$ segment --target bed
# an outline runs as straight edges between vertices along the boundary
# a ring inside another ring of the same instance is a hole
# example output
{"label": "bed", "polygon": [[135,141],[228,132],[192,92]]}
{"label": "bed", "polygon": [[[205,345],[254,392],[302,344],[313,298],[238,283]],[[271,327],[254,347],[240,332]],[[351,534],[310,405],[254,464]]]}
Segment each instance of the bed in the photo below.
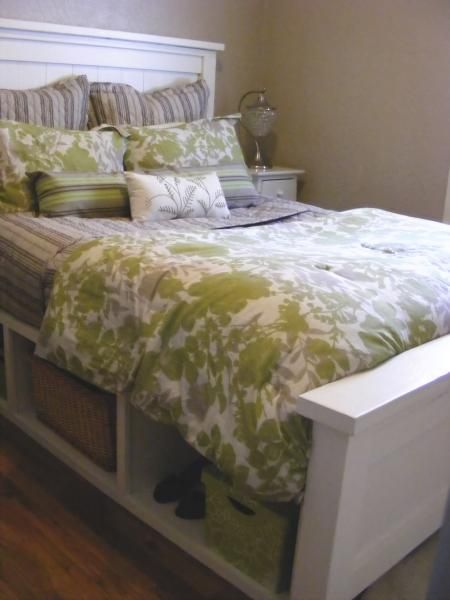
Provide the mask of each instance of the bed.
{"label": "bed", "polygon": [[[403,352],[374,368],[307,391],[296,399],[296,412],[312,421],[312,444],[299,523],[292,580],[288,598],[352,599],[431,534],[441,525],[450,479],[450,339],[448,334]],[[31,401],[30,361],[39,335],[38,325],[27,320],[27,311],[20,317],[2,305],[0,314],[4,339],[7,392],[0,402],[1,413],[117,502],[255,599],[279,597],[230,565],[206,545],[202,529],[196,523],[174,519],[171,509],[152,501],[153,486],[177,464],[182,465],[189,457],[189,447],[174,430],[144,417],[124,392],[117,395],[117,470],[112,473],[105,472],[37,420]],[[121,81],[144,91],[182,82],[193,82],[200,73],[209,85],[208,117],[213,114],[216,53],[224,49],[222,45],[141,35],[16,21],[0,20],[1,71],[0,88],[27,88],[44,85],[66,75],[86,74],[91,81]]]}

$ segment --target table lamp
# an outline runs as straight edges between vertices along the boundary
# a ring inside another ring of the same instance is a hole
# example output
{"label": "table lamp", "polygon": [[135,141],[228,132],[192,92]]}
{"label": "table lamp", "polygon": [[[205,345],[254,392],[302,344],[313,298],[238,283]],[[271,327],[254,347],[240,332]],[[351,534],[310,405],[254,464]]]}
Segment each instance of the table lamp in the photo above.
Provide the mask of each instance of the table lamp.
{"label": "table lamp", "polygon": [[[246,92],[241,98],[239,104],[239,111],[241,114],[241,122],[244,127],[251,135],[255,142],[256,152],[253,160],[249,167],[262,170],[270,168],[262,156],[260,144],[261,139],[269,134],[277,114],[276,109],[270,106],[265,95],[266,89],[254,90]],[[257,99],[254,104],[248,105],[242,109],[242,105],[245,99],[252,94],[257,94]]]}

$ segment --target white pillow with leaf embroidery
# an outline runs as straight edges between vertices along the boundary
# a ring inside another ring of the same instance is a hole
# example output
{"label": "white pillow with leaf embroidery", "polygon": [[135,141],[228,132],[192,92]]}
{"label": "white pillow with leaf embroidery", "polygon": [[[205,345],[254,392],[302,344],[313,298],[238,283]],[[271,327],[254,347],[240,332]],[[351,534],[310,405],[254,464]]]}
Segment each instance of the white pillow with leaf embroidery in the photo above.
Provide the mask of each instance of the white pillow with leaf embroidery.
{"label": "white pillow with leaf embroidery", "polygon": [[230,214],[218,176],[215,172],[205,175],[181,177],[177,175],[152,175],[133,172],[125,172],[129,192],[131,217],[137,220],[167,220],[179,218],[196,218],[200,217],[221,218],[228,218]]}

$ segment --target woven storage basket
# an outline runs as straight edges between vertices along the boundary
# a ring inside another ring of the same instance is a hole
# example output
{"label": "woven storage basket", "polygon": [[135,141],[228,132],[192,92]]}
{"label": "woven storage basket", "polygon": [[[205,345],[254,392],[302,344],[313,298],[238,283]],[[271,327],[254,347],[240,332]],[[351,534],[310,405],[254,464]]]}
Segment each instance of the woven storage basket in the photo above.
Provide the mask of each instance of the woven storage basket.
{"label": "woven storage basket", "polygon": [[62,437],[86,455],[94,462],[106,470],[113,472],[116,468],[116,401],[114,395],[100,390],[80,380],[37,356],[33,356],[32,363],[33,399],[38,418]]}
{"label": "woven storage basket", "polygon": [[224,475],[214,467],[208,467],[202,471],[202,478],[206,491],[206,513],[205,530],[207,543],[229,562],[273,592],[283,592],[289,589],[295,547],[299,509],[297,505],[290,503],[273,503],[261,502],[233,490]]}

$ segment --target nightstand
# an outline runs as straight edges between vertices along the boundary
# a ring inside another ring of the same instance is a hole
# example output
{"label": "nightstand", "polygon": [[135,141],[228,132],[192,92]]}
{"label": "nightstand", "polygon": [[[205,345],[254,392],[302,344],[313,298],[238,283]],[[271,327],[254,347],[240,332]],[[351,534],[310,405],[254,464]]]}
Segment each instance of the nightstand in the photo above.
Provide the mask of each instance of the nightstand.
{"label": "nightstand", "polygon": [[249,169],[249,172],[256,189],[261,195],[269,197],[282,198],[290,200],[297,200],[297,195],[298,179],[305,174],[304,170],[281,167],[272,167],[274,168],[263,170]]}

